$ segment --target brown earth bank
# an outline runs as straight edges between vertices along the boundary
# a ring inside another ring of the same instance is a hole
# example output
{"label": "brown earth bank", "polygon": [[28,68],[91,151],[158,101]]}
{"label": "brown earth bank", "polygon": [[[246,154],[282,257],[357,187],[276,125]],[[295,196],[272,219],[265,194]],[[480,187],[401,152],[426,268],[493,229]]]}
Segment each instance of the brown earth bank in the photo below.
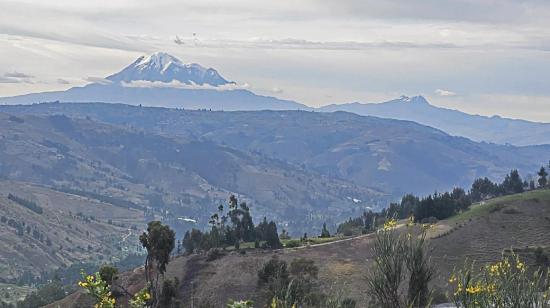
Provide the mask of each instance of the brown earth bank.
{"label": "brown earth bank", "polygon": [[[366,288],[365,277],[372,260],[371,248],[375,235],[371,234],[349,239],[307,247],[269,251],[257,250],[248,250],[244,253],[240,252],[228,252],[218,259],[208,261],[206,255],[178,256],[171,261],[167,270],[166,278],[176,277],[180,280],[179,298],[183,303],[183,307],[222,307],[230,299],[253,299],[258,307],[263,307],[267,301],[262,291],[257,285],[257,273],[263,264],[274,256],[287,261],[300,257],[312,259],[319,267],[319,278],[320,288],[330,293],[333,290],[344,290],[346,296],[356,299],[359,307],[366,307],[368,292]],[[431,260],[437,271],[432,287],[440,294],[448,291],[447,280],[454,268],[462,265],[467,260],[474,260],[480,265],[498,260],[503,252],[514,248],[530,265],[534,266],[533,248],[538,247],[546,248],[550,246],[550,190],[538,190],[494,199],[474,205],[471,209],[450,219],[441,221],[428,231]],[[120,282],[132,293],[144,286],[142,269],[138,269],[121,275]],[[80,291],[62,300],[47,307],[86,307],[89,303]]]}

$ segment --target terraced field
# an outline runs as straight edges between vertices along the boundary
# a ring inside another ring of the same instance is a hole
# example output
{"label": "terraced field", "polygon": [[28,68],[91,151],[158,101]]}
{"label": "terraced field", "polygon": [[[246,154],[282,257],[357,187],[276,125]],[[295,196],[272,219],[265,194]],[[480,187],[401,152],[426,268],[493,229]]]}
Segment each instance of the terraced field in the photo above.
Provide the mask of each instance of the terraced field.
{"label": "terraced field", "polygon": [[445,227],[438,230],[447,230],[432,235],[431,244],[433,248],[433,259],[442,274],[439,281],[443,282],[446,278],[445,274],[451,271],[454,266],[463,262],[467,259],[481,263],[492,262],[499,258],[504,249],[513,249],[520,251],[538,246],[545,247],[550,246],[550,190],[538,190],[530,192],[493,199],[476,205],[470,210],[447,221],[443,221],[438,224]]}
{"label": "terraced field", "polygon": [[[25,274],[35,276],[65,266],[80,262],[100,263],[119,259],[137,250],[139,232],[145,227],[145,220],[142,211],[116,206],[85,197],[63,193],[41,186],[20,182],[0,181],[0,275],[5,282],[12,282]],[[41,213],[35,212],[7,198],[10,193],[21,198],[35,203],[40,207]]]}
{"label": "terraced field", "polygon": [[16,286],[18,285],[0,283],[0,295],[4,302],[11,304],[15,304],[19,301],[24,300],[25,296],[35,290],[31,287],[25,286]]}

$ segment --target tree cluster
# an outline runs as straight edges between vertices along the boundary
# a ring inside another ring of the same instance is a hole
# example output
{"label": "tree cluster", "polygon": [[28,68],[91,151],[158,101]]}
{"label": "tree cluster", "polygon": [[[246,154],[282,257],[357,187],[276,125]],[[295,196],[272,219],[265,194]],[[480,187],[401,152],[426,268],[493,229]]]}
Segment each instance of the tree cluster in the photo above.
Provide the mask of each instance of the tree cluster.
{"label": "tree cluster", "polygon": [[8,193],[8,199],[32,211],[38,214],[42,214],[43,212],[43,208],[39,206],[36,202],[25,199],[17,196],[10,193],[9,195]]}
{"label": "tree cluster", "polygon": [[261,245],[266,248],[281,248],[282,246],[278,235],[276,223],[272,221],[268,222],[266,218],[255,227],[248,205],[244,202],[239,203],[235,195],[230,195],[228,206],[219,205],[217,212],[212,215],[209,222],[210,226],[210,231],[205,232],[195,229],[186,232],[182,241],[182,245],[189,254],[198,251],[207,251],[213,248],[225,248],[231,246],[239,249],[241,242],[255,242],[258,247]]}
{"label": "tree cluster", "polygon": [[502,183],[494,183],[486,177],[484,178],[480,178],[475,180],[470,190],[470,197],[473,202],[477,202],[491,198],[495,197],[523,192],[530,185],[522,180],[517,170],[512,170],[505,178]]}
{"label": "tree cluster", "polygon": [[439,193],[435,193],[421,199],[411,194],[404,196],[399,204],[391,204],[385,213],[384,217],[394,217],[400,219],[413,215],[416,221],[422,221],[432,217],[439,220],[445,219],[469,208],[472,202],[477,202],[495,197],[523,192],[525,188],[526,184],[522,179],[518,171],[514,169],[507,175],[501,183],[494,183],[486,177],[476,179],[468,192],[461,188],[454,188],[451,192]]}
{"label": "tree cluster", "polygon": [[365,234],[375,230],[377,217],[381,215],[370,210],[363,212],[362,216],[354,218],[350,218],[346,221],[337,226],[337,233],[346,236],[361,234]]}
{"label": "tree cluster", "polygon": [[[361,217],[351,218],[347,221],[339,225],[337,231],[340,234],[348,235],[357,234],[359,229],[361,233],[367,233],[373,230],[388,217],[398,219],[402,219],[413,216],[415,221],[426,222],[445,219],[450,217],[460,212],[468,209],[473,202],[478,202],[492,198],[511,194],[520,193],[527,189],[534,189],[533,185],[523,181],[518,171],[514,169],[507,174],[501,183],[495,183],[486,177],[476,179],[468,192],[461,188],[454,188],[451,192],[437,193],[421,198],[412,194],[408,194],[403,197],[399,203],[391,203],[388,208],[384,209],[380,212],[365,211]],[[543,166],[539,172],[539,187],[546,185],[546,172]]]}

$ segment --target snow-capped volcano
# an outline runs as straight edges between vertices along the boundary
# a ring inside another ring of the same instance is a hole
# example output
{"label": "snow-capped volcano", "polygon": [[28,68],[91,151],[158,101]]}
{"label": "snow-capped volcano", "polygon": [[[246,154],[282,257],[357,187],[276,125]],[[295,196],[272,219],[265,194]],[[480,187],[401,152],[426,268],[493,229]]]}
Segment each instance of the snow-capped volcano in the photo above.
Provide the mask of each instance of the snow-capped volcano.
{"label": "snow-capped volcano", "polygon": [[390,102],[399,103],[407,103],[418,104],[429,105],[429,103],[423,96],[419,95],[411,97],[403,95],[401,97]]}
{"label": "snow-capped volcano", "polygon": [[258,95],[225,79],[214,68],[206,68],[196,63],[186,64],[175,57],[163,52],[157,52],[147,56],[142,56],[119,72],[97,82],[93,82],[81,87],[74,87],[64,91],[34,93],[11,97],[0,97],[0,104],[24,104],[53,101],[70,102],[105,102],[135,104],[150,106],[174,107],[190,109],[239,110],[311,110],[311,108],[296,102]]}
{"label": "snow-capped volcano", "polygon": [[235,83],[225,80],[214,68],[206,68],[197,63],[186,64],[175,57],[169,54],[162,52],[156,52],[148,56],[142,56],[121,71],[106,78],[113,82],[123,82],[128,83],[135,81],[168,82],[176,81],[187,84],[218,86]]}

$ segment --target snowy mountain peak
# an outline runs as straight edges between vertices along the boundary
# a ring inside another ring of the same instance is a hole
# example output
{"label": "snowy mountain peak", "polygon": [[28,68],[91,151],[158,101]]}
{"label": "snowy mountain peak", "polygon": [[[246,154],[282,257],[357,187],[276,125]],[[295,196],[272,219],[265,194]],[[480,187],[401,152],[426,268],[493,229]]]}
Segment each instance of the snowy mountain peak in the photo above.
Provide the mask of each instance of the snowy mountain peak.
{"label": "snowy mountain peak", "polygon": [[410,102],[410,97],[403,95],[401,96],[400,96],[399,100],[401,100],[403,102]]}
{"label": "snowy mountain peak", "polygon": [[147,56],[142,56],[121,71],[106,78],[114,82],[124,82],[129,83],[135,81],[163,82],[167,83],[175,81],[187,84],[218,86],[234,83],[224,79],[214,68],[207,68],[195,63],[185,64],[177,58],[165,52],[156,52]]}
{"label": "snowy mountain peak", "polygon": [[162,52],[156,52],[148,56],[142,56],[137,59],[136,67],[143,69],[149,67],[154,67],[164,72],[170,65],[174,64],[180,66],[184,65],[180,60],[169,54]]}
{"label": "snowy mountain peak", "polygon": [[422,96],[421,95],[410,97],[403,95],[399,98],[399,101],[406,103],[418,104],[422,104],[429,105],[428,101]]}

